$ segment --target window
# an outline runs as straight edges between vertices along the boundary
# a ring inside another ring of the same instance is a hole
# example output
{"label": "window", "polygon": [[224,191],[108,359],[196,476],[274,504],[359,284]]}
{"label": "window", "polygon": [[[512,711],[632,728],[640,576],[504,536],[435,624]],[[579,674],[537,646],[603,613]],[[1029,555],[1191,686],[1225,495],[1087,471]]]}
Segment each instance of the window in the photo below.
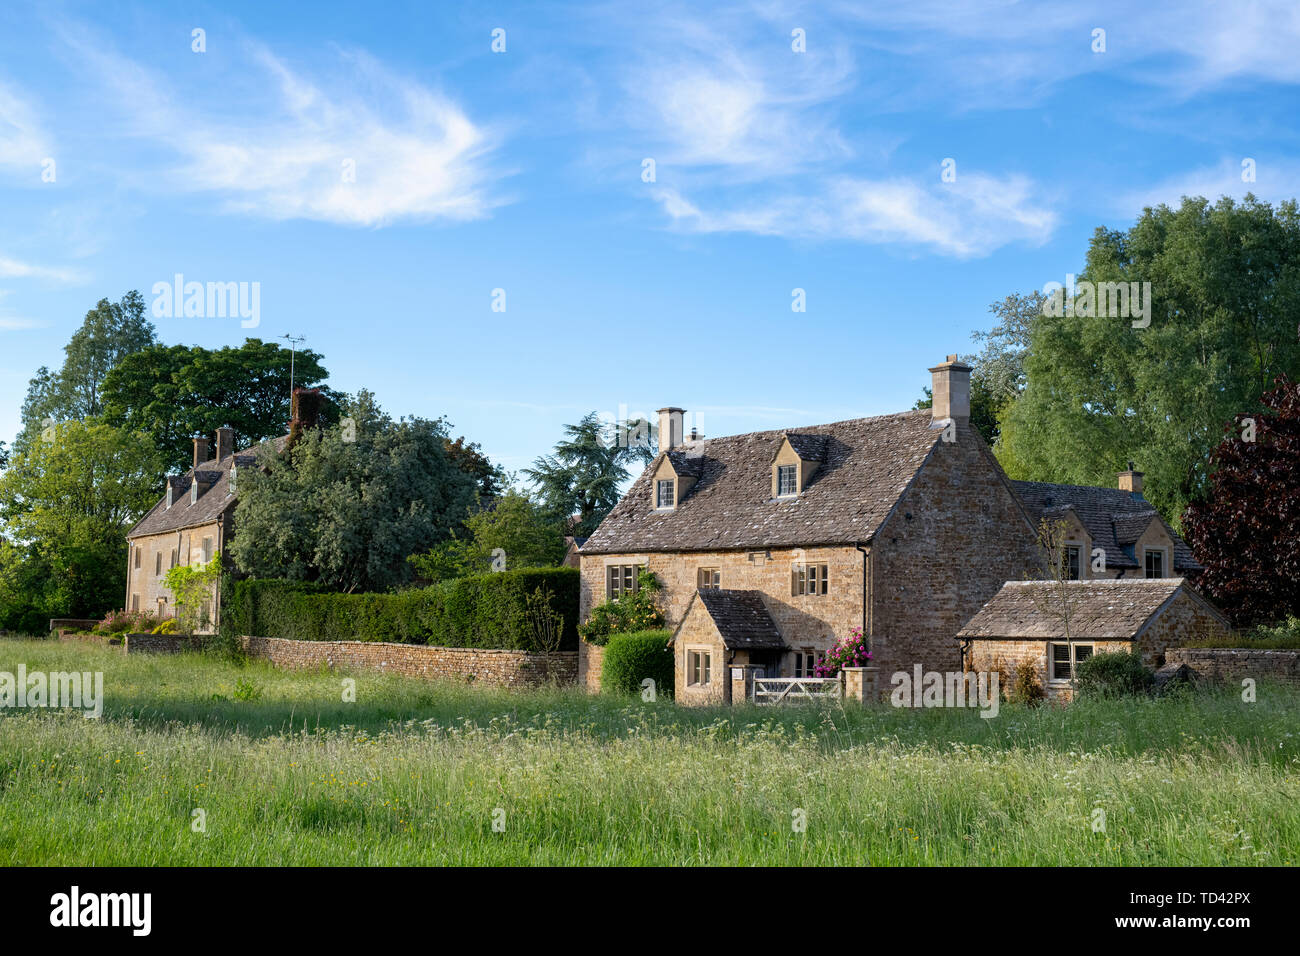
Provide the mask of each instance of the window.
{"label": "window", "polygon": [[701,590],[706,589],[716,589],[720,588],[720,570],[716,568],[699,568],[697,576],[697,589]]}
{"label": "window", "polygon": [[192,504],[196,503],[199,495],[199,482],[196,476],[192,481],[190,487],[190,503]]}
{"label": "window", "polygon": [[675,507],[674,487],[675,482],[671,479],[657,481],[656,507],[660,509],[671,509]]}
{"label": "window", "polygon": [[1165,555],[1164,551],[1160,550],[1147,550],[1145,553],[1145,578],[1161,578],[1165,577],[1164,569]]}
{"label": "window", "polygon": [[162,575],[162,551],[157,551],[155,557],[155,575]]}
{"label": "window", "polygon": [[137,613],[140,609],[140,596],[137,594],[133,594],[131,598],[131,610]]}
{"label": "window", "polygon": [[170,568],[176,568],[178,561],[178,553],[177,549],[173,548],[170,555]]}
{"label": "window", "polygon": [[1080,559],[1080,548],[1077,546],[1068,546],[1064,548],[1063,563],[1063,569],[1066,580],[1080,580],[1081,576]]}
{"label": "window", "polygon": [[[1050,647],[1050,679],[1055,682],[1062,682],[1071,680],[1074,674],[1074,667],[1093,655],[1093,644],[1078,644],[1052,643]],[[1071,650],[1073,650],[1073,662],[1071,662]]]}
{"label": "window", "polygon": [[213,539],[210,537],[204,537],[202,542],[203,562],[208,563],[212,560],[213,552]]}
{"label": "window", "polygon": [[817,660],[816,652],[809,647],[795,653],[795,677],[814,677]]}
{"label": "window", "polygon": [[828,565],[810,565],[808,566],[797,566],[793,569],[792,584],[792,594],[796,596],[801,595],[824,595],[828,593]]}
{"label": "window", "polygon": [[167,609],[167,598],[157,598],[157,615],[159,619],[165,618]]}
{"label": "window", "polygon": [[637,578],[638,572],[645,566],[639,565],[612,565],[607,567],[607,577],[606,596],[608,600],[615,600],[624,595],[634,593],[638,590]]}
{"label": "window", "polygon": [[797,465],[779,465],[777,474],[778,496],[793,496],[798,494],[797,479]]}
{"label": "window", "polygon": [[689,686],[704,686],[711,683],[711,654],[706,651],[689,651],[688,656],[688,671],[687,680]]}
{"label": "window", "polygon": [[141,566],[141,550],[139,545],[133,546],[134,554],[134,568],[139,569]]}

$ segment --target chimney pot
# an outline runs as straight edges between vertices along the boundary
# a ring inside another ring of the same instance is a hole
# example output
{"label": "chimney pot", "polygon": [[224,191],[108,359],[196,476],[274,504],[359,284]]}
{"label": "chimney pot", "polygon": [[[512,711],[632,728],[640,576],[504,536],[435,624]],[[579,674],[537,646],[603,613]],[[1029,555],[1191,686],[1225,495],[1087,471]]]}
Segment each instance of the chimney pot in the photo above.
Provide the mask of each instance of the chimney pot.
{"label": "chimney pot", "polygon": [[210,443],[209,439],[197,433],[192,436],[193,444],[193,467],[197,468],[202,464],[209,460],[209,451]]}
{"label": "chimney pot", "polygon": [[677,407],[669,406],[658,410],[659,421],[658,440],[660,451],[669,451],[682,445],[684,441],[683,425],[685,410]]}
{"label": "chimney pot", "polygon": [[234,430],[228,424],[221,427],[216,430],[216,459],[220,462],[234,453]]}
{"label": "chimney pot", "polygon": [[968,423],[970,415],[970,378],[972,367],[958,360],[957,354],[949,354],[945,362],[930,369],[932,377],[932,421],[936,423],[951,420]]}

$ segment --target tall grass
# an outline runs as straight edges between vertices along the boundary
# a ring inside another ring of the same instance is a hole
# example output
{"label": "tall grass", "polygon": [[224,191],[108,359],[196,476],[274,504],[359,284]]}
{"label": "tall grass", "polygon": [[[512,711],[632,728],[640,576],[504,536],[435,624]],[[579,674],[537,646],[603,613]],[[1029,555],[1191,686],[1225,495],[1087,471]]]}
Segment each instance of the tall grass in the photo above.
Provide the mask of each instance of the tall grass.
{"label": "tall grass", "polygon": [[522,692],[356,674],[356,703],[344,702],[342,675],[276,671],[257,661],[243,665],[196,655],[126,657],[99,647],[0,640],[0,670],[103,670],[106,710],[98,722],[72,712],[0,711],[0,864],[798,864],[1290,864],[1300,857],[1300,693],[1264,685],[1255,704],[1226,691],[1155,700],[1080,702],[1068,708],[1004,708],[991,720],[963,710],[696,708],[555,689]]}

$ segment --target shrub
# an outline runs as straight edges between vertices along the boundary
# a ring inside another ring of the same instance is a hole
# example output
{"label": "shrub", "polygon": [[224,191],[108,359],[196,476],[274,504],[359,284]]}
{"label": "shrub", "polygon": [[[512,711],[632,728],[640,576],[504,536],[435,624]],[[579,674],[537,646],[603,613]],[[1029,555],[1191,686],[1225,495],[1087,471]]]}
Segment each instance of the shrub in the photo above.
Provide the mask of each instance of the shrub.
{"label": "shrub", "polygon": [[673,654],[668,645],[672,633],[663,629],[615,634],[610,637],[604,651],[601,670],[601,686],[603,691],[617,693],[640,693],[642,680],[649,678],[654,681],[657,695],[672,697],[675,679]]}
{"label": "shrub", "polygon": [[153,629],[151,633],[161,635],[174,635],[179,633],[179,623],[176,619],[172,618],[164,621]]}
{"label": "shrub", "polygon": [[538,591],[547,597],[550,608],[561,618],[559,650],[576,650],[579,583],[577,568],[548,568],[484,574],[447,581],[429,587],[386,594],[342,594],[328,592],[316,584],[248,579],[229,585],[222,616],[222,631],[229,636],[250,635],[306,640],[344,641],[349,640],[429,644],[440,646],[548,650],[537,646]]}
{"label": "shrub", "polygon": [[586,623],[579,626],[578,631],[586,642],[599,646],[607,644],[611,636],[618,633],[631,633],[657,629],[665,624],[665,616],[657,605],[657,597],[662,585],[653,573],[643,570],[638,573],[638,586],[636,591],[594,607]]}
{"label": "shrub", "polygon": [[157,615],[141,611],[118,610],[109,612],[93,629],[96,634],[115,635],[125,633],[149,633],[163,621]]}
{"label": "shrub", "polygon": [[1218,648],[1243,648],[1277,650],[1288,649],[1300,649],[1300,617],[1291,615],[1274,626],[1259,626],[1243,632],[1221,630],[1207,634],[1187,642],[1187,647]]}
{"label": "shrub", "polygon": [[1012,702],[1035,706],[1046,698],[1046,694],[1038,674],[1037,666],[1032,661],[1021,661],[1015,668],[1014,676],[1007,689],[1008,699]]}
{"label": "shrub", "polygon": [[1149,693],[1154,683],[1154,673],[1142,663],[1140,654],[1133,652],[1110,652],[1095,654],[1076,666],[1077,685],[1080,696],[1097,697],[1113,697]]}
{"label": "shrub", "polygon": [[837,677],[843,667],[863,667],[868,666],[872,658],[867,638],[863,634],[861,626],[850,627],[849,636],[841,639],[825,654],[815,668],[815,676],[820,677]]}

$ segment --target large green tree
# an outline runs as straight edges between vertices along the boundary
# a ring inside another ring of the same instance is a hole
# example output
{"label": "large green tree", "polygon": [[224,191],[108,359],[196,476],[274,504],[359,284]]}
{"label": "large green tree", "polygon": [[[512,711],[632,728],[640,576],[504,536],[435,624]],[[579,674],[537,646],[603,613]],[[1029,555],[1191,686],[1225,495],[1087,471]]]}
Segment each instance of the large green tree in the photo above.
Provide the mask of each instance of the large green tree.
{"label": "large green tree", "polygon": [[476,505],[454,537],[423,554],[412,556],[411,561],[421,578],[431,582],[473,574],[533,567],[557,566],[564,557],[566,545],[562,528],[548,516],[545,510],[520,491],[510,490],[493,501]]}
{"label": "large green tree", "polygon": [[155,341],[155,328],[147,318],[145,301],[138,291],[130,291],[116,303],[103,298],[87,313],[83,322],[64,347],[65,359],[58,372],[42,366],[31,380],[22,410],[22,428],[14,447],[23,451],[53,422],[86,419],[100,415],[103,410],[103,387],[110,370],[126,356],[152,345]]}
{"label": "large green tree", "polygon": [[[174,470],[186,470],[192,461],[192,434],[210,435],[223,424],[234,428],[236,448],[245,448],[286,433],[289,412],[291,351],[252,337],[239,346],[229,346],[214,350],[188,345],[154,345],[121,358],[103,383],[103,418],[109,423],[150,433],[166,453],[168,466]],[[320,387],[327,400],[322,406],[322,419],[327,423],[338,421],[337,395],[321,384],[328,374],[318,353],[301,349],[292,358],[293,384],[304,387]]]}
{"label": "large green tree", "polygon": [[158,478],[165,463],[149,436],[92,422],[71,421],[45,427],[35,441],[15,454],[0,479],[0,514],[6,539],[0,549],[0,626],[31,631],[33,622],[56,616],[96,616],[121,605],[126,571],[126,530],[156,502]]}
{"label": "large green tree", "polygon": [[534,484],[549,519],[566,527],[576,536],[589,536],[618,502],[624,483],[630,478],[629,465],[646,463],[654,457],[653,441],[620,440],[620,434],[637,433],[633,428],[610,427],[601,421],[597,413],[592,411],[577,423],[564,426],[566,437],[556,444],[553,454],[539,457],[532,468],[523,470],[523,474]]}
{"label": "large green tree", "polygon": [[1260,410],[1260,397],[1278,374],[1300,374],[1297,322],[1300,317],[1300,216],[1293,200],[1274,208],[1248,195],[1240,205],[1227,197],[1212,205],[1202,198],[1186,198],[1178,208],[1147,208],[1129,231],[1096,230],[1079,284],[1150,282],[1150,317],[1089,317],[1082,298],[1073,300],[1075,314],[1041,315],[1033,320],[1024,364],[1025,388],[1004,413],[996,454],[1012,478],[1108,485],[1131,458],[1146,472],[1146,495],[1176,526],[1187,503],[1205,492],[1210,451],[1220,441],[1222,422]]}
{"label": "large green tree", "polygon": [[458,466],[447,449],[445,422],[408,417],[397,422],[382,412],[369,392],[362,391],[345,407],[345,424],[307,429],[293,446],[278,454],[268,448],[259,453],[259,467],[239,469],[235,520],[238,531],[228,550],[239,570],[250,575],[316,581],[341,591],[384,591],[408,582],[413,572],[407,556],[427,550],[450,537],[475,498],[476,478]]}

